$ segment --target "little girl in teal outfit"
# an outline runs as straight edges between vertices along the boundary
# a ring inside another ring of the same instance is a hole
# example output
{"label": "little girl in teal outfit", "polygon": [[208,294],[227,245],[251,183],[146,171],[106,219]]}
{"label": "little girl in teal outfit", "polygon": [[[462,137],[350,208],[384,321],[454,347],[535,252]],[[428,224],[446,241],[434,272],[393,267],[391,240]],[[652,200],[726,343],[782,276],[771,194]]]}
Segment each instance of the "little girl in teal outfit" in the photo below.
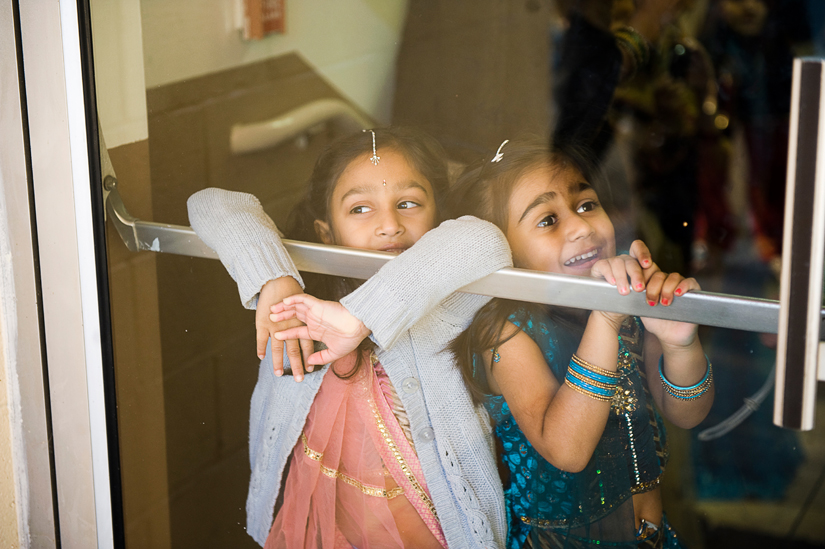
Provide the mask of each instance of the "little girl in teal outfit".
{"label": "little girl in teal outfit", "polygon": [[[682,547],[663,515],[659,484],[668,459],[665,429],[659,410],[675,425],[691,428],[705,417],[713,400],[712,369],[702,350],[695,325],[595,311],[569,310],[494,300],[480,309],[470,327],[451,344],[470,390],[491,415],[500,444],[502,465],[510,478],[503,478],[509,516],[508,548]],[[473,215],[494,222],[508,237],[516,267],[566,274],[603,277],[623,294],[645,291],[648,304],[668,306],[676,296],[699,288],[695,280],[659,271],[642,242],[634,242],[628,255],[616,255],[613,227],[598,197],[599,177],[580,152],[560,147],[548,152],[547,144],[524,142],[504,146],[495,158],[466,172],[451,192],[452,214]]]}

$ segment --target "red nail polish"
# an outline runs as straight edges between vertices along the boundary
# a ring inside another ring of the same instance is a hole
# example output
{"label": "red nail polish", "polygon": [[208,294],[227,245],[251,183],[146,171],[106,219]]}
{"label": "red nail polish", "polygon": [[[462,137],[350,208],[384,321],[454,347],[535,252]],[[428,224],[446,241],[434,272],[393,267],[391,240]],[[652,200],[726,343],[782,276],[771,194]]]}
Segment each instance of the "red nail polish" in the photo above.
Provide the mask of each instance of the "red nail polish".
{"label": "red nail polish", "polygon": [[655,306],[656,303],[654,301],[648,300],[647,302],[649,306]]}
{"label": "red nail polish", "polygon": [[677,295],[681,295],[682,293],[682,289],[678,288],[675,290],[675,294]]}
{"label": "red nail polish", "polygon": [[666,306],[669,305],[669,299],[667,298],[662,298],[661,300],[662,304]]}
{"label": "red nail polish", "polygon": [[639,292],[640,291],[643,289],[643,284],[637,284],[636,288]]}

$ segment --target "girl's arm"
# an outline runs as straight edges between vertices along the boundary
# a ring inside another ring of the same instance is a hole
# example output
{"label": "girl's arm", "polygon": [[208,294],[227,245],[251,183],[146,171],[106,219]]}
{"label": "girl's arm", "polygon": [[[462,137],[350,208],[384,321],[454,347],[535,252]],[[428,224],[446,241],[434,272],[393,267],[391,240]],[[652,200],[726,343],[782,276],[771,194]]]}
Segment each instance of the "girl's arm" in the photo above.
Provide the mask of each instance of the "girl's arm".
{"label": "girl's arm", "polygon": [[255,309],[258,295],[268,281],[287,276],[291,277],[303,287],[303,282],[291,258],[282,244],[279,231],[269,216],[264,212],[258,199],[250,194],[230,191],[214,188],[207,188],[192,195],[187,202],[190,223],[200,238],[216,252],[232,278],[236,281],[243,306],[249,309]]}
{"label": "girl's arm", "polygon": [[[496,349],[497,355],[486,353],[484,360],[491,391],[504,397],[519,427],[538,452],[549,462],[559,469],[571,472],[579,472],[587,465],[605,428],[610,411],[610,402],[600,401],[580,393],[566,384],[560,384],[554,376],[537,344],[524,332],[511,324],[507,327],[518,333]],[[595,311],[590,316],[576,355],[585,361],[610,372],[617,371],[618,335],[623,316]]]}
{"label": "girl's arm", "polygon": [[[383,348],[391,348],[398,338],[446,298],[464,286],[502,268],[512,266],[511,252],[505,236],[494,224],[470,216],[465,216],[455,220],[449,220],[427,233],[413,246],[386,264],[372,277],[352,293],[341,300],[341,304],[371,331],[374,341]],[[476,311],[471,310],[468,319]]]}
{"label": "girl's arm", "polygon": [[[710,364],[705,355],[698,337],[698,327],[694,324],[648,318],[641,318],[647,331],[644,350],[647,382],[651,395],[662,414],[675,425],[684,428],[693,428],[705,418],[713,402],[715,393]],[[656,301],[667,307],[678,296],[692,290],[700,290],[699,284],[692,278],[685,279],[677,273],[666,274],[659,271],[651,277],[647,285],[648,296],[652,293],[661,296]]]}
{"label": "girl's arm", "polygon": [[[290,295],[302,292],[303,282],[281,241],[278,229],[253,195],[214,188],[207,188],[192,195],[187,201],[190,223],[200,238],[215,251],[231,276],[237,282],[242,304],[247,308],[254,309],[258,304],[259,294],[264,298],[256,310],[257,354],[262,360],[270,336],[279,330],[299,325],[295,320],[276,324],[269,319],[269,307]],[[296,380],[302,379],[301,354],[305,359],[313,351],[311,341],[287,341],[286,351],[290,363],[299,367],[293,369]],[[283,344],[273,338],[273,368],[276,375],[283,374]]]}

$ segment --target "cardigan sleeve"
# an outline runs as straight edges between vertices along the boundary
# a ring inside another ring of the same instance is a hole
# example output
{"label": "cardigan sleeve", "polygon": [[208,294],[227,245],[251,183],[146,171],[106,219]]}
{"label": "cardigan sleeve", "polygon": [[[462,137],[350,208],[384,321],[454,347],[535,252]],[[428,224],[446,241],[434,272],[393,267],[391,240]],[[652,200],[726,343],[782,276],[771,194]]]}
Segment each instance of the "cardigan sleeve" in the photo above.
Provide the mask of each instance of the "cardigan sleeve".
{"label": "cardigan sleeve", "polygon": [[250,194],[213,188],[207,188],[192,195],[187,202],[190,223],[198,236],[217,253],[221,261],[237,284],[243,306],[253,310],[257,304],[257,294],[268,281],[290,275],[303,287],[303,282],[291,258],[282,243],[280,233],[272,220],[264,211],[258,199]]}
{"label": "cardigan sleeve", "polygon": [[511,252],[504,235],[494,224],[466,215],[456,220],[446,221],[426,234],[412,247],[387,263],[371,278],[340,302],[372,331],[374,341],[382,348],[391,348],[398,338],[451,294],[468,284],[502,268],[512,266]]}

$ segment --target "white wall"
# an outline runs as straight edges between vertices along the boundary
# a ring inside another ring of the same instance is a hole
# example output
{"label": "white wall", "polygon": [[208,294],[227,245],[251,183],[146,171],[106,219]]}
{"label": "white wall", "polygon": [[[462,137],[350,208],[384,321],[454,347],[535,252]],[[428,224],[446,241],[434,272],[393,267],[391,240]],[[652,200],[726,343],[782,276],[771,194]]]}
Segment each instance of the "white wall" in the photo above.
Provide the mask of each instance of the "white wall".
{"label": "white wall", "polygon": [[286,34],[267,37],[257,42],[244,42],[237,27],[238,0],[141,0],[146,87],[150,88],[296,51],[302,56],[346,96],[379,121],[389,122],[394,82],[395,58],[407,11],[407,0],[286,0]]}
{"label": "white wall", "polygon": [[95,73],[99,115],[107,145],[111,148],[128,143],[146,139],[148,135],[143,55],[143,45],[141,23],[140,0],[91,0]]}

